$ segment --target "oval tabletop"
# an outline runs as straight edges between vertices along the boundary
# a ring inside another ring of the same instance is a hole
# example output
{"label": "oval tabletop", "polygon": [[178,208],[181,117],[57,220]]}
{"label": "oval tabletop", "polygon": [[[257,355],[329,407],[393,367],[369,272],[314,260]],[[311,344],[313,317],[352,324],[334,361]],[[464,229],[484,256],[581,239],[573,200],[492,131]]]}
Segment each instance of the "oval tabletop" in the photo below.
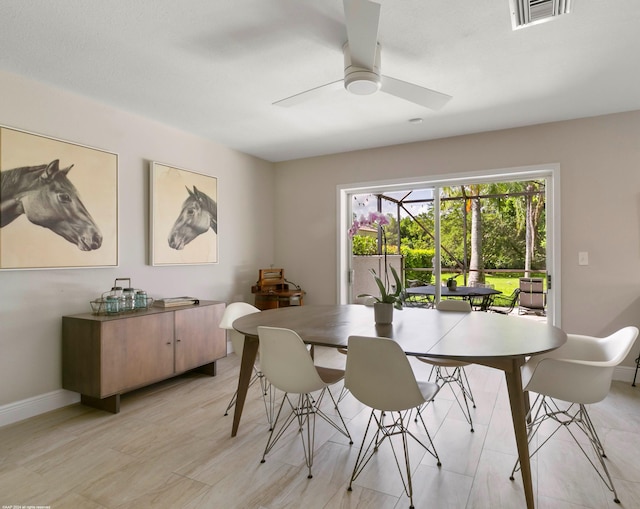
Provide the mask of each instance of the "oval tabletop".
{"label": "oval tabletop", "polygon": [[288,328],[296,331],[306,343],[323,346],[338,347],[347,346],[348,336],[353,335],[389,337],[397,341],[408,355],[423,355],[463,359],[474,358],[518,357],[543,353],[559,347],[566,341],[566,335],[561,329],[544,323],[534,322],[523,318],[483,312],[446,312],[429,309],[407,308],[395,311],[392,325],[375,325],[372,307],[361,305],[311,305],[280,308],[247,315],[234,321],[233,327],[242,334],[257,337],[257,326],[267,326]]}

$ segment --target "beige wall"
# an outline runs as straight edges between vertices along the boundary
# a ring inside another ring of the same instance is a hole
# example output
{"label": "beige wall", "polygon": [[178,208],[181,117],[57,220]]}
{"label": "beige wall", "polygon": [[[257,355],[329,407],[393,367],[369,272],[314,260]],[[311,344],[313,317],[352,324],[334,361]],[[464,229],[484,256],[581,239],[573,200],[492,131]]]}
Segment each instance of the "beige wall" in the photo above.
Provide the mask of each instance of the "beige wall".
{"label": "beige wall", "polygon": [[[134,287],[146,289],[151,296],[193,295],[201,298],[227,301],[251,299],[250,286],[256,281],[258,269],[273,264],[273,202],[262,198],[271,195],[274,187],[273,165],[164,125],[40,84],[0,71],[0,124],[119,153],[119,268],[24,271],[0,271],[0,406],[49,393],[61,388],[61,316],[90,311],[89,301],[110,288],[117,277],[131,277]],[[215,265],[163,267],[147,266],[149,159],[218,177],[219,243],[219,263]]]}
{"label": "beige wall", "polygon": [[[116,268],[27,271],[0,271],[0,407],[61,389],[60,342],[61,315],[89,311],[89,301],[110,287],[115,277],[131,277],[135,287],[144,288],[153,296],[192,294],[206,299],[251,301],[250,286],[256,281],[258,269],[274,264],[285,268],[287,277],[307,290],[305,304],[336,302],[336,264],[337,185],[398,178],[461,173],[556,162],[561,166],[562,204],[562,315],[565,330],[600,335],[626,324],[640,325],[640,112],[614,115],[287,162],[273,165],[167,126],[11,74],[0,72],[0,124],[109,150],[119,154],[120,267]],[[148,160],[154,160],[219,177],[220,263],[211,266],[153,267],[147,265]],[[589,266],[577,266],[577,252],[589,251]]]}
{"label": "beige wall", "polygon": [[[336,301],[336,267],[337,186],[399,178],[462,173],[553,163],[560,164],[561,194],[561,244],[562,326],[566,331],[597,335],[609,333],[623,325],[640,325],[640,112],[627,113],[492,132],[286,162],[276,164],[276,259],[307,292],[306,303],[332,303]],[[589,266],[578,266],[579,251],[589,252]],[[639,342],[625,362],[628,366],[638,353]]]}

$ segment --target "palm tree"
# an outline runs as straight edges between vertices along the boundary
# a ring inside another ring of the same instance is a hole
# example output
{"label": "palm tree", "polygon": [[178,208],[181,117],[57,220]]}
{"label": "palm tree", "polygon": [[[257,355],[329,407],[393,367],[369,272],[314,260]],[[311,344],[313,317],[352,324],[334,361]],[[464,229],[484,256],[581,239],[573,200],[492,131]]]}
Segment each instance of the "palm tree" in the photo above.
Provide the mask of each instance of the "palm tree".
{"label": "palm tree", "polygon": [[470,185],[470,189],[473,194],[467,201],[469,204],[464,206],[471,208],[471,228],[469,278],[469,285],[485,283],[484,264],[482,246],[482,213],[481,201],[479,197],[482,185]]}

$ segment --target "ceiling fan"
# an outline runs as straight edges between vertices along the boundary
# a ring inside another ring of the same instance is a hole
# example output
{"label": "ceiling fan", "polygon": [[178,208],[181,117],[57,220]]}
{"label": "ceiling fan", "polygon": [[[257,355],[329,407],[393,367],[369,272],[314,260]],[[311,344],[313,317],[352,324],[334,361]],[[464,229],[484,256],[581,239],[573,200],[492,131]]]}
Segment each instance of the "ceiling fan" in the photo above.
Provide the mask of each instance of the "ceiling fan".
{"label": "ceiling fan", "polygon": [[357,95],[368,95],[381,91],[433,110],[441,109],[451,98],[449,95],[380,74],[380,60],[381,46],[377,40],[380,12],[380,4],[367,0],[344,0],[345,17],[348,41],[343,45],[344,61],[344,79],[326,84],[294,95],[278,101],[272,104],[287,107],[308,101],[330,90],[339,89],[342,85],[348,91]]}

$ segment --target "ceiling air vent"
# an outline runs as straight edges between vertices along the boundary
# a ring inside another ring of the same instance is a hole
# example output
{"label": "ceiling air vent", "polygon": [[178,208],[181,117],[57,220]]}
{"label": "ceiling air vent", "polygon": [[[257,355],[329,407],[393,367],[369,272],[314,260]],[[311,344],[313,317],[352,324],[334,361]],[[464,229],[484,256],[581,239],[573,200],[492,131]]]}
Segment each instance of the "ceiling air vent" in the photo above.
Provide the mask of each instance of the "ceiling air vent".
{"label": "ceiling air vent", "polygon": [[570,13],[571,9],[572,0],[509,0],[510,2],[513,30],[540,23],[551,20],[561,15]]}

